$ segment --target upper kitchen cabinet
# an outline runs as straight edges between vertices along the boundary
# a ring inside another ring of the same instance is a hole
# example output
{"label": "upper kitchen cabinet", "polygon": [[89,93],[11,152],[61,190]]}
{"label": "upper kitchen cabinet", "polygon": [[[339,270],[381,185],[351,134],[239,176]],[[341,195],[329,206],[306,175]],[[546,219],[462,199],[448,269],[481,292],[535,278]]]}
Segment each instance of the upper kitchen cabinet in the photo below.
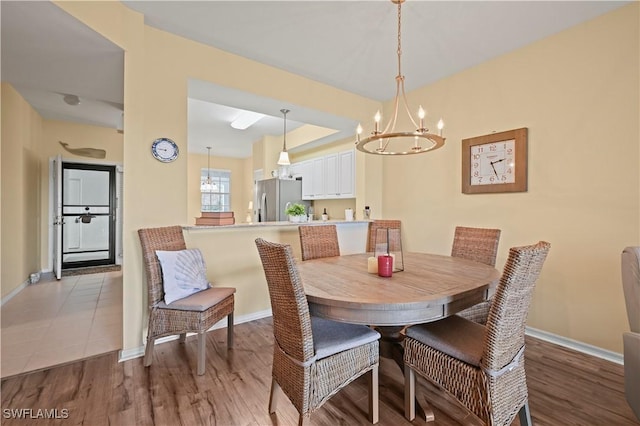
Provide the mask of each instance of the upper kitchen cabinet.
{"label": "upper kitchen cabinet", "polygon": [[354,170],[355,160],[354,162],[355,154],[354,149],[325,156],[325,184],[326,198],[355,198],[355,175]]}
{"label": "upper kitchen cabinet", "polygon": [[302,177],[302,200],[312,200],[325,198],[324,181],[324,156],[292,164],[292,168],[297,172],[295,174],[291,173],[295,177]]}
{"label": "upper kitchen cabinet", "polygon": [[302,176],[302,198],[306,200],[348,198],[355,198],[355,150],[350,150],[315,158],[297,163],[291,167],[296,170],[296,175]]}

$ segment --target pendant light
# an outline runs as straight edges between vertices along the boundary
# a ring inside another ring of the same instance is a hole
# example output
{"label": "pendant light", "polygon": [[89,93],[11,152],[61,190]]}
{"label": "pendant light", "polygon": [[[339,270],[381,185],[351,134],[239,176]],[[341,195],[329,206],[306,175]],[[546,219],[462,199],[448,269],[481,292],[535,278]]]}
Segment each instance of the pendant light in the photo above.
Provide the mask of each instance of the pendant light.
{"label": "pendant light", "polygon": [[[361,138],[363,127],[359,124],[356,131],[357,135],[356,144],[357,149],[365,153],[381,155],[403,155],[423,153],[443,147],[445,139],[441,136],[444,124],[441,118],[437,125],[439,134],[431,133],[425,126],[425,110],[420,106],[418,110],[418,123],[412,116],[406,98],[404,84],[405,78],[401,71],[401,5],[406,0],[391,0],[392,3],[397,4],[398,29],[397,44],[397,54],[398,74],[396,78],[396,94],[394,100],[394,111],[386,126],[381,131],[381,115],[379,110],[374,116],[374,129],[368,137]],[[405,131],[395,131],[395,124],[402,106],[415,130]]]}
{"label": "pendant light", "polygon": [[291,111],[287,109],[281,109],[280,111],[283,113],[284,119],[283,148],[281,153],[280,151],[280,155],[277,164],[281,166],[287,166],[291,164],[290,161],[286,146],[286,114]]}

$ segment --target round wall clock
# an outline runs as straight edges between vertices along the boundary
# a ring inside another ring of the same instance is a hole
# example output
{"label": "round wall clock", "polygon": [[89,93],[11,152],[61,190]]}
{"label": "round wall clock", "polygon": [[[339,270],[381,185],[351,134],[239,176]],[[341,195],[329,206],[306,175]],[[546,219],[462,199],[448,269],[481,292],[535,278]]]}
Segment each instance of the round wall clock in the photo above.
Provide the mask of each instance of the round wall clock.
{"label": "round wall clock", "polygon": [[462,140],[462,192],[467,194],[482,193],[511,192],[527,192],[527,127],[503,132],[466,139]]}
{"label": "round wall clock", "polygon": [[161,161],[164,163],[169,163],[175,160],[178,156],[179,151],[178,146],[175,142],[168,138],[157,138],[151,145],[151,152],[156,159],[156,160]]}
{"label": "round wall clock", "polygon": [[166,138],[158,138],[152,143],[151,150],[154,157],[158,160],[166,163],[171,162],[177,159],[179,152],[178,146],[175,142],[170,139]]}

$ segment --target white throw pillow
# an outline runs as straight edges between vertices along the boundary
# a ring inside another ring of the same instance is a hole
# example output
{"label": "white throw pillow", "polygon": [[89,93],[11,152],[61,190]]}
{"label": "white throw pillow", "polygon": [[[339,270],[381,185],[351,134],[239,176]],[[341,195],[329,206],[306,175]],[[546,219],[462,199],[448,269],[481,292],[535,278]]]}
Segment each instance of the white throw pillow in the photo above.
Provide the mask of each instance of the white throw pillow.
{"label": "white throw pillow", "polygon": [[199,249],[188,249],[176,251],[155,251],[160,262],[162,271],[164,287],[164,299],[166,304],[169,304],[176,300],[181,299],[202,290],[209,288],[210,286],[206,276],[206,266],[202,254]]}

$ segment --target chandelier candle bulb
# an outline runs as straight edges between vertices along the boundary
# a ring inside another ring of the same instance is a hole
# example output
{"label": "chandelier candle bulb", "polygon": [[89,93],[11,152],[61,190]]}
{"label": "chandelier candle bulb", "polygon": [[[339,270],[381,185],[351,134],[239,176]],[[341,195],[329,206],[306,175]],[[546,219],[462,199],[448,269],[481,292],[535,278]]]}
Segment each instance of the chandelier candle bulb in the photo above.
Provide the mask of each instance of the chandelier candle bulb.
{"label": "chandelier candle bulb", "polygon": [[375,128],[374,133],[379,133],[379,124],[381,119],[381,115],[379,111],[378,110],[375,116],[374,115],[375,124]]}
{"label": "chandelier candle bulb", "polygon": [[[419,127],[419,131],[422,131],[424,128],[424,122],[425,112],[421,105],[418,111],[418,115],[420,120]],[[416,139],[417,141],[417,138]]]}
{"label": "chandelier candle bulb", "polygon": [[437,126],[439,131],[439,136],[442,136],[442,132],[444,125],[444,121],[443,123],[442,117],[438,122]]}

